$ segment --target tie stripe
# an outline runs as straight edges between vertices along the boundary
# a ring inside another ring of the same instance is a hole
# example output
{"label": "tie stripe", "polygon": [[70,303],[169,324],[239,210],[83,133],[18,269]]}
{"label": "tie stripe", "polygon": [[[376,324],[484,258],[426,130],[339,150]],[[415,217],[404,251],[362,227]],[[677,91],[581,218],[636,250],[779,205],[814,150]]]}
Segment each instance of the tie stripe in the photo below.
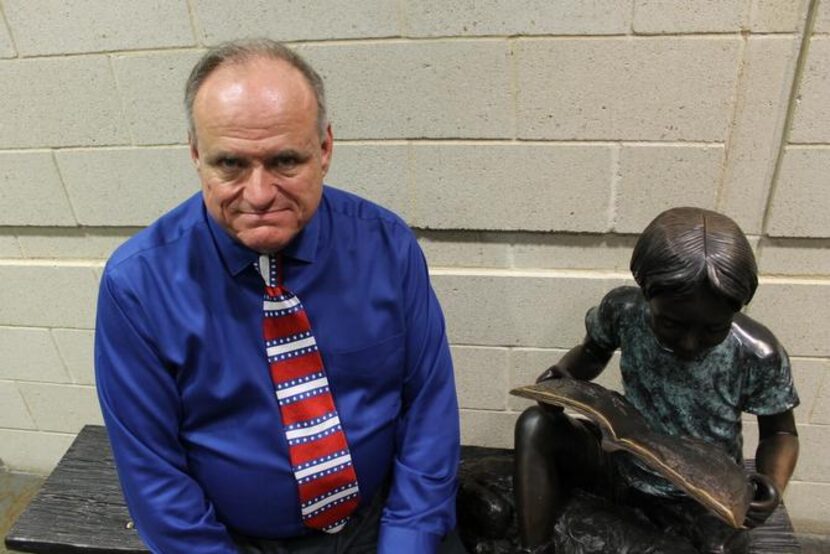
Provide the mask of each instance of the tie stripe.
{"label": "tie stripe", "polygon": [[320,354],[306,313],[299,298],[282,287],[276,259],[272,256],[262,255],[255,266],[265,282],[263,301],[263,334],[270,373],[281,415],[293,473],[297,481],[301,507],[301,516],[306,526],[335,534],[344,527],[350,515],[359,505],[359,488],[348,445],[332,396]]}
{"label": "tie stripe", "polygon": [[296,379],[321,370],[323,366],[322,360],[318,352],[312,352],[302,356],[281,361],[279,364],[271,364],[272,371],[271,375],[274,382],[281,380],[289,380]]}

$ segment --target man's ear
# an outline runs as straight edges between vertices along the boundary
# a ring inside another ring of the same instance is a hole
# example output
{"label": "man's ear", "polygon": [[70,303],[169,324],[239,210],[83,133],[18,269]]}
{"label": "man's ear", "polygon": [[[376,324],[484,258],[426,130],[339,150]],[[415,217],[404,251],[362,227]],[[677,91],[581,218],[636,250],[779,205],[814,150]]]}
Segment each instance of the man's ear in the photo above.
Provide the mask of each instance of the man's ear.
{"label": "man's ear", "polygon": [[195,138],[191,132],[188,132],[188,141],[190,152],[190,156],[197,170],[200,166],[200,161],[199,154]]}
{"label": "man's ear", "polygon": [[330,167],[333,150],[333,135],[331,125],[328,123],[324,138],[321,144],[321,151],[322,149],[321,159],[322,171],[324,176],[326,175]]}

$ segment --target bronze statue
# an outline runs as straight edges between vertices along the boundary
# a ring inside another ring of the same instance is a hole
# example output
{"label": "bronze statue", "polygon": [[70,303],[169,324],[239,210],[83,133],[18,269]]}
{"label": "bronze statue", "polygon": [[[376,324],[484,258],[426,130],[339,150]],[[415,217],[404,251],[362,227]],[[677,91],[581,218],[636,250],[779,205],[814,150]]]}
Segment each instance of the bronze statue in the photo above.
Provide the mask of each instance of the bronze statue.
{"label": "bronze statue", "polygon": [[[725,215],[697,208],[675,208],[661,213],[642,233],[634,249],[630,268],[639,287],[620,287],[611,291],[586,316],[587,337],[537,380],[564,379],[592,380],[603,371],[615,349],[621,349],[621,369],[625,395],[657,433],[697,438],[720,447],[738,464],[742,463],[741,413],[748,412],[757,415],[760,439],[755,455],[757,471],[771,483],[771,488],[759,487],[742,524],[749,529],[762,523],[772,513],[793,472],[798,455],[798,439],[792,410],[799,402],[793,383],[787,354],[769,330],[739,311],[752,299],[757,287],[757,267],[750,245],[739,227]],[[575,486],[625,506],[637,507],[659,528],[678,529],[699,552],[740,551],[747,542],[745,536],[713,517],[695,511],[700,505],[627,453],[605,451],[599,430],[589,422],[567,416],[562,409],[542,403],[523,412],[516,425],[514,487],[520,539],[527,552],[547,552],[554,535],[554,528]]]}

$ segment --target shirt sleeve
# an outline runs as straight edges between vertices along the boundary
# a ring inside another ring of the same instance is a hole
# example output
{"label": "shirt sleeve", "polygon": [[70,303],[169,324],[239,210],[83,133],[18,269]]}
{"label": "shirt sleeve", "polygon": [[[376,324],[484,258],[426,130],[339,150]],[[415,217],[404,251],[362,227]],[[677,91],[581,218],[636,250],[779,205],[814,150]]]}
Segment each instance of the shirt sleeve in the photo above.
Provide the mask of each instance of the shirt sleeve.
{"label": "shirt sleeve", "polygon": [[426,263],[418,244],[407,228],[406,258],[402,282],[406,316],[406,368],[401,411],[398,422],[390,492],[382,515],[378,548],[379,554],[434,554],[443,536],[455,526],[455,500],[460,443],[458,409],[452,366],[443,317],[438,301],[430,285]]}
{"label": "shirt sleeve", "polygon": [[156,553],[187,552],[203,554],[236,553],[237,549],[223,524],[217,521],[213,508],[200,487],[189,475],[185,450],[178,437],[181,407],[174,376],[164,365],[157,354],[137,295],[120,292],[115,278],[106,270],[99,290],[95,342],[95,366],[98,395],[125,499],[140,536],[151,551]]}
{"label": "shirt sleeve", "polygon": [[621,287],[608,292],[602,300],[599,305],[591,308],[587,313],[585,319],[586,332],[592,341],[605,351],[612,352],[620,347],[620,319],[622,314],[623,304],[621,297],[626,291]]}
{"label": "shirt sleeve", "polygon": [[799,404],[799,400],[793,380],[789,358],[783,347],[776,343],[776,349],[767,355],[760,358],[747,372],[745,386],[744,411],[761,416],[778,414],[793,408]]}

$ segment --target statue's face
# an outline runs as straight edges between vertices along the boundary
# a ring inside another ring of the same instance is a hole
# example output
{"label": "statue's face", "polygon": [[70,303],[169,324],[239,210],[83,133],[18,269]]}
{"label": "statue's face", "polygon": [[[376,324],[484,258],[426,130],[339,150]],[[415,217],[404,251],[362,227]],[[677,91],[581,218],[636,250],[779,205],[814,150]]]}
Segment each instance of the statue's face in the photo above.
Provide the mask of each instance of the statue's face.
{"label": "statue's face", "polygon": [[726,339],[731,328],[732,321],[736,313],[731,303],[725,298],[713,292],[707,287],[700,287],[691,293],[682,295],[662,294],[649,300],[650,316],[649,324],[660,344],[667,350],[686,361],[698,359]]}

